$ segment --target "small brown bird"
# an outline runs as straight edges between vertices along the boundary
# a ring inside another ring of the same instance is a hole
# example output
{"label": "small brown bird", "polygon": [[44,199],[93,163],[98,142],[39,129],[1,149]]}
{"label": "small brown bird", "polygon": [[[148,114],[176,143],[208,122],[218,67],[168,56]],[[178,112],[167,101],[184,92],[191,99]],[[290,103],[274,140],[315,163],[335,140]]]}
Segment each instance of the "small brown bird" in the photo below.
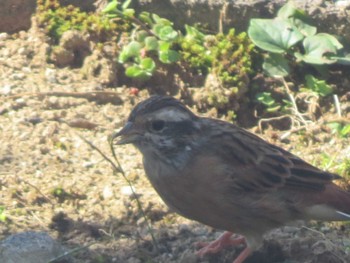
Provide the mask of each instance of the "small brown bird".
{"label": "small brown bird", "polygon": [[[143,163],[146,174],[155,189],[167,205],[182,216],[222,230],[227,230],[218,240],[209,243],[198,252],[200,256],[218,251],[229,244],[245,244],[245,248],[233,263],[241,263],[262,244],[262,237],[265,232],[296,220],[306,220],[341,221],[350,220],[350,194],[333,183],[339,176],[316,168],[289,152],[267,142],[253,134],[230,123],[215,119],[199,117],[194,114],[179,101],[169,96],[153,96],[138,104],[131,113],[126,124],[113,138],[119,138],[116,144],[133,144],[143,153]],[[233,231],[240,234],[233,239]]]}

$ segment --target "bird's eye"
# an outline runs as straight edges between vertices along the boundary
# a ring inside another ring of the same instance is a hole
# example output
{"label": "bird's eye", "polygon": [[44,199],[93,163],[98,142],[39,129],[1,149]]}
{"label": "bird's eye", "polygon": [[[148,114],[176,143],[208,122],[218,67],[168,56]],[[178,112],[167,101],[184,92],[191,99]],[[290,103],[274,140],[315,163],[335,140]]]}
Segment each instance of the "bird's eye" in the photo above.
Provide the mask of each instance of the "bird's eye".
{"label": "bird's eye", "polygon": [[161,120],[154,120],[156,121],[152,121],[151,124],[151,129],[157,132],[162,131],[164,129],[165,125],[165,121]]}

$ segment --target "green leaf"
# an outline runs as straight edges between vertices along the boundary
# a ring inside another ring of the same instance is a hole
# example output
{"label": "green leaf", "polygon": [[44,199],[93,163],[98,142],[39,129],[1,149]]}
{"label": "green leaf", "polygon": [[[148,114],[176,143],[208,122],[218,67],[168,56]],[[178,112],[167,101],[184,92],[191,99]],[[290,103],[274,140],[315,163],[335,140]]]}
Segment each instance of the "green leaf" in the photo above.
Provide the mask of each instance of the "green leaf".
{"label": "green leaf", "polygon": [[278,105],[275,101],[273,97],[272,97],[270,92],[262,92],[257,94],[256,93],[256,97],[257,101],[258,101],[267,107],[266,111],[267,110],[269,112],[274,112],[280,109],[280,105]]}
{"label": "green leaf", "polygon": [[331,86],[327,84],[324,80],[320,80],[309,74],[305,76],[306,82],[306,87],[310,89],[315,92],[321,96],[326,96],[333,93],[333,90]]}
{"label": "green leaf", "polygon": [[154,23],[162,26],[172,26],[173,23],[167,19],[159,17],[159,16],[153,13],[151,15],[153,20],[156,22]]}
{"label": "green leaf", "polygon": [[282,19],[287,19],[295,15],[298,11],[298,9],[296,9],[293,3],[289,2],[288,1],[285,5],[280,8],[277,14],[277,17],[284,18]]}
{"label": "green leaf", "polygon": [[122,13],[125,17],[129,18],[133,18],[135,14],[135,10],[133,9],[125,9],[125,11],[124,9]]}
{"label": "green leaf", "polygon": [[114,13],[117,9],[119,2],[115,0],[114,0],[110,2],[109,2],[106,7],[101,11],[104,13]]}
{"label": "green leaf", "polygon": [[310,36],[312,36],[316,34],[317,30],[317,28],[306,23],[302,20],[297,18],[290,18],[291,23],[298,29],[300,33],[304,35],[305,37]]}
{"label": "green leaf", "polygon": [[164,41],[159,41],[159,51],[168,51],[170,49],[170,45],[172,45],[168,42]]}
{"label": "green leaf", "polygon": [[309,36],[304,39],[303,44],[305,50],[305,54],[295,53],[295,56],[300,59],[307,63],[314,64],[332,64],[338,61],[335,59],[330,56],[335,55],[339,49],[343,47],[336,38],[331,35],[325,33],[321,33],[313,36]]}
{"label": "green leaf", "polygon": [[0,206],[0,222],[6,223],[7,219],[8,219],[5,213],[5,208],[4,206]]}
{"label": "green leaf", "polygon": [[261,92],[257,94],[256,95],[257,102],[258,101],[262,103],[267,106],[272,106],[275,102],[275,101],[271,95],[271,93],[267,92]]}
{"label": "green leaf", "polygon": [[140,55],[140,51],[142,47],[142,46],[139,42],[133,41],[123,48],[123,49],[119,56],[118,60],[120,63],[124,63],[130,58],[135,57],[139,57]]}
{"label": "green leaf", "polygon": [[264,60],[263,67],[264,70],[269,76],[276,77],[278,76],[283,77],[287,76],[290,72],[290,68],[288,64],[288,61],[283,55],[274,53],[270,53]]}
{"label": "green leaf", "polygon": [[158,37],[162,40],[167,41],[174,41],[178,36],[178,32],[174,30],[172,26],[156,26],[155,28],[155,32]]}
{"label": "green leaf", "polygon": [[132,1],[133,0],[126,0],[122,5],[122,10],[126,10],[129,6]]}
{"label": "green leaf", "polygon": [[154,23],[151,17],[149,12],[144,12],[146,11],[142,12],[139,15],[139,17],[140,21],[144,22],[144,23],[149,25],[153,25]]}
{"label": "green leaf", "polygon": [[128,67],[125,72],[125,75],[132,78],[141,79],[146,79],[150,78],[150,76],[147,71],[144,70],[137,65],[133,65],[133,66]]}
{"label": "green leaf", "polygon": [[267,51],[274,53],[282,53],[287,51],[291,47],[303,39],[304,37],[289,21],[278,18],[274,19],[251,19],[250,24],[248,31],[249,36],[255,45]]}
{"label": "green leaf", "polygon": [[126,67],[125,75],[129,77],[138,79],[143,80],[149,79],[152,75],[156,67],[156,65],[154,61],[150,58],[145,58],[141,60],[139,64],[135,64],[127,68]]}
{"label": "green leaf", "polygon": [[196,42],[200,42],[202,43],[205,37],[205,34],[204,34],[194,27],[190,26],[186,24],[185,27],[186,33],[185,37],[186,39],[191,41],[192,40]]}
{"label": "green leaf", "polygon": [[336,122],[330,122],[332,123],[328,123],[327,126],[331,129],[333,134],[336,133],[340,133],[340,132],[342,129],[342,125],[340,123]]}
{"label": "green leaf", "polygon": [[158,40],[156,37],[152,36],[149,36],[145,38],[145,46],[146,50],[150,50],[148,51],[154,50],[158,50],[159,47]]}
{"label": "green leaf", "polygon": [[180,54],[177,52],[173,50],[166,50],[168,51],[163,51],[159,52],[159,60],[164,63],[167,64],[173,63],[178,61],[179,59],[180,61]]}
{"label": "green leaf", "polygon": [[144,30],[141,30],[136,32],[136,36],[135,40],[140,43],[144,42],[147,36],[148,38],[149,34],[148,32]]}
{"label": "green leaf", "polygon": [[342,128],[340,131],[340,135],[343,137],[347,137],[350,133],[350,124],[348,124],[343,127]]}
{"label": "green leaf", "polygon": [[140,61],[140,67],[145,70],[146,70],[151,76],[154,71],[156,67],[156,65],[153,59],[149,58],[145,58]]}

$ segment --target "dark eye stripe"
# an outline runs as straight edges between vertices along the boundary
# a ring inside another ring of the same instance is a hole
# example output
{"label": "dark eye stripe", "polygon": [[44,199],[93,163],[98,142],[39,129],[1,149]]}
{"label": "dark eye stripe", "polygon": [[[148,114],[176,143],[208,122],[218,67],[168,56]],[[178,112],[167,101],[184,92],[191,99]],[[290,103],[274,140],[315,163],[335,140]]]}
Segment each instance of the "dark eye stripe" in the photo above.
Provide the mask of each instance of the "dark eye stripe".
{"label": "dark eye stripe", "polygon": [[161,131],[165,134],[174,134],[179,136],[185,134],[191,134],[197,130],[192,121],[190,120],[186,120],[182,121],[175,122],[169,121],[164,121],[165,128]]}

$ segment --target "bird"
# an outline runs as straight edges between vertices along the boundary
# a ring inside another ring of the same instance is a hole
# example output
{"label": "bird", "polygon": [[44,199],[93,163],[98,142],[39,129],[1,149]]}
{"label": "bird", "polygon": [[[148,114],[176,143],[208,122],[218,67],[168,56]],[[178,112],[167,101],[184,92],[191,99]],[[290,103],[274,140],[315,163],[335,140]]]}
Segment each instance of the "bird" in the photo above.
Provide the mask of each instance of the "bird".
{"label": "bird", "polygon": [[299,220],[342,221],[350,220],[350,193],[335,184],[332,180],[341,179],[339,175],[319,169],[286,150],[268,142],[256,135],[232,123],[217,119],[198,116],[181,102],[173,97],[164,95],[154,95],[136,104],[131,112],[124,127],[111,135],[114,145],[133,144],[142,154],[145,173],[153,187],[168,207],[184,217],[224,231],[218,239],[211,242],[200,244],[201,248],[196,254],[202,257],[208,254],[217,252],[229,245],[243,245],[244,248],[233,263],[242,263],[256,250],[262,246],[263,235],[271,230]]}

